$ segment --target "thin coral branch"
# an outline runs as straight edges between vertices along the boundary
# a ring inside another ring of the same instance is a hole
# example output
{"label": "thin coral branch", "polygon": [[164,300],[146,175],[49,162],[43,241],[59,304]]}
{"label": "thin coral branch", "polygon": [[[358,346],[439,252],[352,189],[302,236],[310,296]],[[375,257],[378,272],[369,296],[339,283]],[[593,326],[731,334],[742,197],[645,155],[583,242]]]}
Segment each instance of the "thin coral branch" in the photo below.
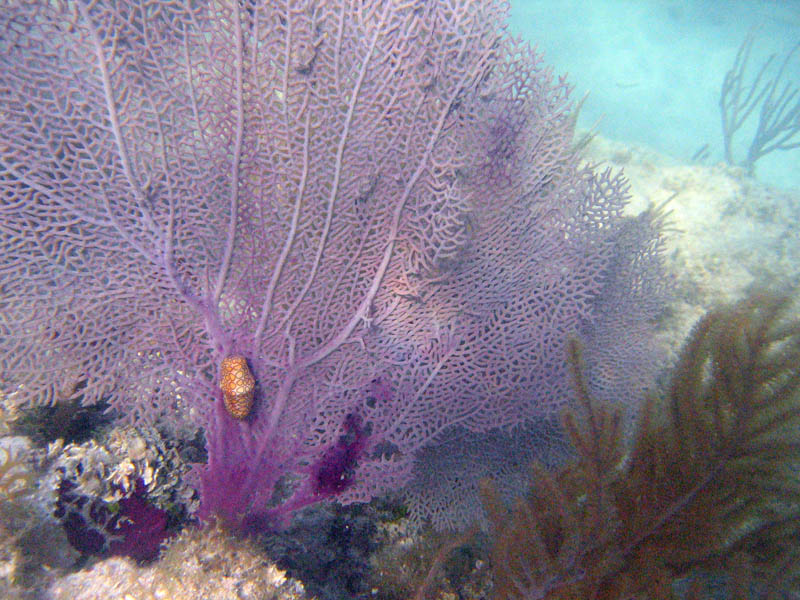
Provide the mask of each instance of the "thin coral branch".
{"label": "thin coral branch", "polygon": [[[796,139],[800,131],[800,89],[794,82],[786,81],[784,76],[791,60],[800,47],[799,42],[786,55],[781,65],[773,77],[766,76],[777,55],[773,54],[763,62],[753,80],[747,83],[746,72],[754,40],[752,32],[743,41],[738,51],[733,65],[724,77],[719,100],[721,112],[725,159],[729,164],[743,166],[750,176],[754,174],[755,164],[760,158],[776,150],[788,150],[800,147],[800,140]],[[756,111],[759,118],[745,158],[738,162],[734,156],[734,136]]]}
{"label": "thin coral branch", "polygon": [[800,585],[800,559],[794,543],[800,530],[800,479],[796,475],[800,457],[800,361],[794,359],[800,349],[800,331],[789,295],[760,293],[740,303],[711,312],[699,322],[681,354],[664,398],[652,398],[646,403],[628,452],[620,433],[619,412],[597,402],[588,391],[578,343],[569,344],[569,357],[577,391],[577,408],[565,414],[564,425],[576,451],[576,459],[553,474],[540,465],[531,470],[532,490],[511,511],[503,510],[498,495],[487,486],[483,495],[495,536],[492,557],[496,598],[673,598],[672,583],[681,577],[693,579],[691,597],[700,597],[704,584],[694,574],[725,571],[733,592],[751,580],[774,593],[797,592]]}

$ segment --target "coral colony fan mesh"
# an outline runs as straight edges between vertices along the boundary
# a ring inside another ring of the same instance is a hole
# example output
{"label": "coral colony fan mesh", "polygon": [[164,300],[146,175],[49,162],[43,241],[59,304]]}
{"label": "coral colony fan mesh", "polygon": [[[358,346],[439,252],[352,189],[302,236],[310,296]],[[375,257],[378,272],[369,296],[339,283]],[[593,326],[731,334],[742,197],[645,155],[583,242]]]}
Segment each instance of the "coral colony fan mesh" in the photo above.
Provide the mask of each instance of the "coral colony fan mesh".
{"label": "coral colony fan mesh", "polygon": [[551,74],[531,48],[505,34],[506,2],[406,2],[79,2],[9,2],[0,17],[0,116],[4,130],[0,168],[2,247],[0,349],[3,386],[17,402],[48,402],[77,388],[87,404],[106,396],[125,419],[204,429],[209,461],[195,470],[202,495],[201,514],[261,526],[278,525],[298,507],[333,496],[344,502],[363,501],[391,489],[405,488],[416,516],[432,516],[439,525],[457,525],[474,515],[475,483],[486,470],[511,477],[532,454],[555,445],[552,419],[572,397],[564,360],[565,339],[578,334],[586,341],[589,374],[599,396],[631,404],[654,370],[647,322],[663,298],[658,223],[651,214],[634,221],[621,217],[627,186],[621,176],[582,167],[573,148],[568,85]]}

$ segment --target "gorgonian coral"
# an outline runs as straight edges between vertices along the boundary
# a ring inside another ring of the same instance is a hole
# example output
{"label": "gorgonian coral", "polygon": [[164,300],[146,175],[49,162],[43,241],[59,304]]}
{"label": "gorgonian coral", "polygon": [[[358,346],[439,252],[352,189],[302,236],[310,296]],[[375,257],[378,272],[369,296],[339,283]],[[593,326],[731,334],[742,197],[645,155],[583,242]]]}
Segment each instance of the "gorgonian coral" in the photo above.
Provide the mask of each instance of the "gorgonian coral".
{"label": "gorgonian coral", "polygon": [[[314,467],[341,451],[345,485],[325,483],[343,502],[364,501],[387,490],[406,487],[416,514],[432,514],[440,524],[461,523],[477,506],[474,483],[485,469],[509,473],[552,442],[543,426],[572,398],[563,359],[566,336],[581,333],[598,389],[625,404],[648,382],[652,363],[649,323],[662,298],[658,228],[650,215],[629,223],[622,218],[627,183],[619,176],[582,167],[574,150],[567,83],[555,78],[531,49],[504,32],[505,2],[462,0],[452,2],[219,0],[179,4],[169,1],[15,0],[0,15],[0,113],[2,120],[0,283],[0,380],[17,400],[54,397],[60,390],[79,390],[87,403],[105,396],[124,417],[204,429],[209,460],[195,471],[203,496],[201,514],[238,521],[248,514],[281,516],[326,494],[314,494]],[[219,383],[223,358],[241,356],[254,379],[246,420],[226,413]],[[350,450],[341,448],[354,414],[369,434]],[[388,392],[376,397],[368,388],[378,378]],[[624,347],[615,341],[622,330],[634,336]]]}

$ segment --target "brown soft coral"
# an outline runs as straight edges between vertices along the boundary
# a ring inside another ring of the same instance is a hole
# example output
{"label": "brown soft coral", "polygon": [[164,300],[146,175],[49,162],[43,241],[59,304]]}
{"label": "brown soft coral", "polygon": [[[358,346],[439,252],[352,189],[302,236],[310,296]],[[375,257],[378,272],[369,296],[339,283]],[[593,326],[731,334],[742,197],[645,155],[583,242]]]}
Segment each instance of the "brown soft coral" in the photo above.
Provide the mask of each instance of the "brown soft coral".
{"label": "brown soft coral", "polygon": [[484,497],[494,528],[493,566],[496,598],[673,598],[676,579],[688,577],[699,595],[699,572],[716,572],[741,590],[755,582],[765,590],[800,590],[800,555],[795,542],[800,531],[800,481],[796,472],[800,456],[800,324],[788,295],[761,293],[735,305],[711,312],[697,324],[681,354],[665,397],[649,399],[629,451],[623,442],[619,414],[589,397],[582,373],[579,344],[571,344],[571,361],[581,402],[580,410],[565,415],[565,426],[577,451],[576,459],[554,474],[537,465],[532,470],[532,492],[509,512],[487,483]]}

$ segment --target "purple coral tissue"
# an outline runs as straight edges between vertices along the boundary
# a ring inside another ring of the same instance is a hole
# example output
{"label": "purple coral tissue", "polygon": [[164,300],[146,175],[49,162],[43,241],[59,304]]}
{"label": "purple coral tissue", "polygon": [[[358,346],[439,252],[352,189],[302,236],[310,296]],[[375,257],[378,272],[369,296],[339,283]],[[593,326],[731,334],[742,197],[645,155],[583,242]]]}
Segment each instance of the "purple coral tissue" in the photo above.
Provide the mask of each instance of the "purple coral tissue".
{"label": "purple coral tissue", "polygon": [[[12,401],[52,401],[79,387],[87,403],[106,396],[125,417],[205,430],[209,461],[195,470],[202,493],[201,515],[243,524],[278,525],[300,507],[319,500],[363,501],[390,489],[406,488],[414,511],[446,525],[464,521],[476,478],[488,464],[500,476],[550,444],[547,424],[571,397],[562,348],[569,334],[587,339],[590,372],[599,394],[630,403],[652,373],[647,321],[661,301],[658,228],[651,218],[622,219],[626,183],[619,177],[581,167],[572,147],[567,84],[554,78],[530,49],[504,33],[505,2],[293,1],[147,1],[11,0],[0,16],[0,148],[0,253],[0,380]],[[251,415],[239,421],[225,412],[218,384],[221,359],[244,355],[257,383]]]}

